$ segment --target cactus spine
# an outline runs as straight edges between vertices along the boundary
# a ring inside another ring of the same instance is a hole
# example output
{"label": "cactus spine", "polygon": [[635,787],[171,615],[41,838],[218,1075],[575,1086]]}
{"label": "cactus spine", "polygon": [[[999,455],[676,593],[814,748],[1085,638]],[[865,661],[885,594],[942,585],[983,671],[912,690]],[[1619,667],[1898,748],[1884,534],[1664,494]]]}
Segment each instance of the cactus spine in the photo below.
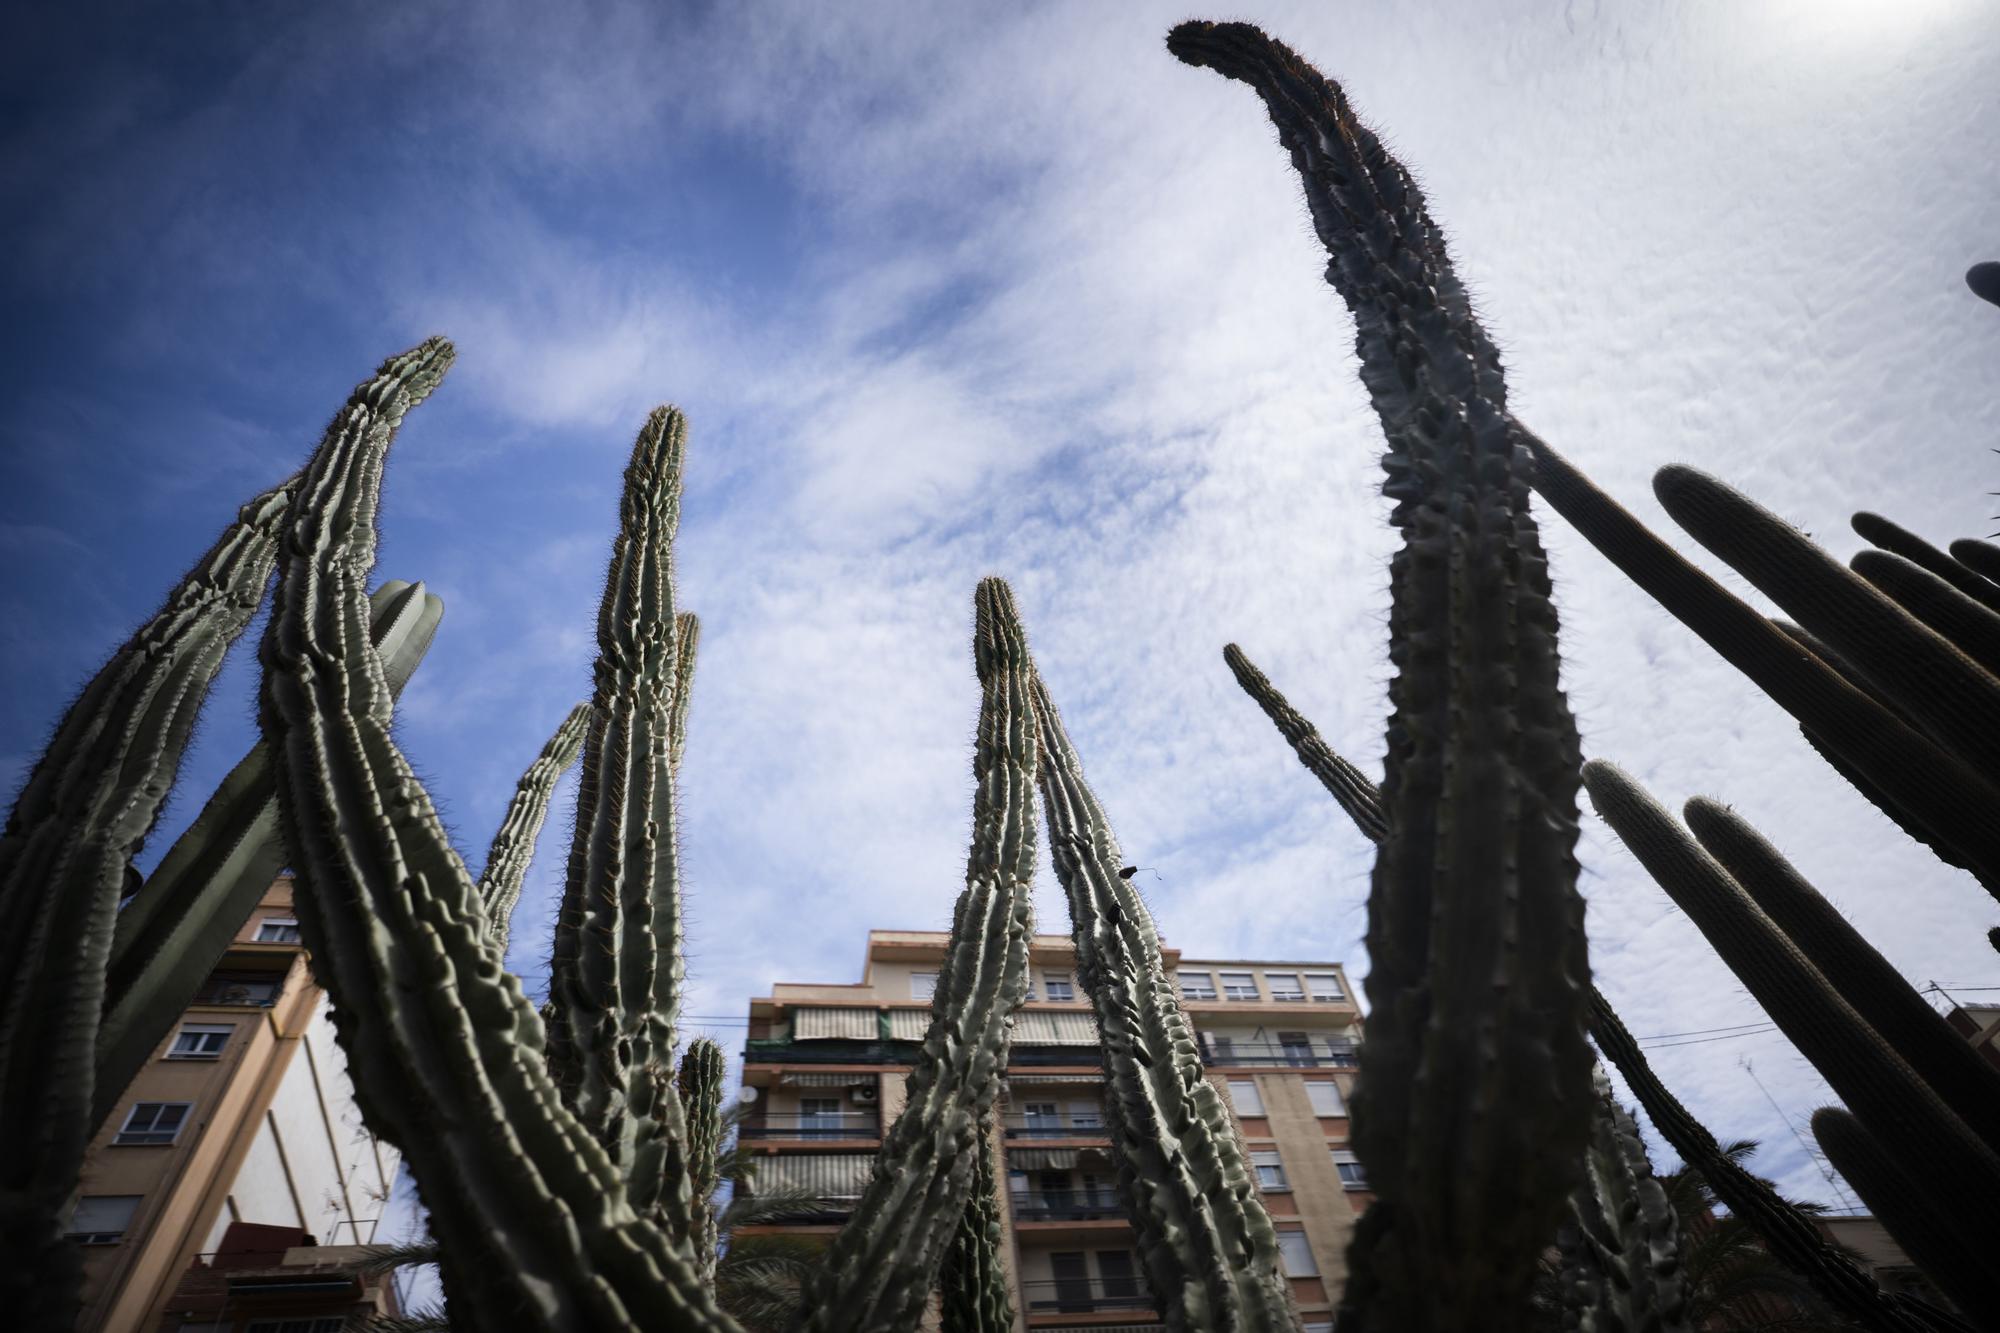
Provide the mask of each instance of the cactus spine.
{"label": "cactus spine", "polygon": [[1563,1214],[1589,1132],[1591,1052],[1583,1037],[1588,967],[1575,857],[1578,739],[1558,682],[1557,623],[1496,349],[1477,322],[1416,184],[1358,119],[1338,86],[1250,25],[1187,23],[1168,37],[1174,55],[1249,83],[1259,93],[1301,177],[1314,224],[1331,258],[1325,274],[1355,316],[1361,373],[1387,437],[1385,489],[1404,542],[1391,567],[1391,716],[1384,784],[1389,830],[1375,865],[1368,928],[1372,1009],[1353,1111],[1353,1138],[1379,1199],[1351,1249],[1347,1309],[1357,1328],[1522,1328],[1540,1250]]}
{"label": "cactus spine", "polygon": [[488,921],[489,940],[496,960],[505,960],[511,923],[558,778],[575,762],[591,720],[592,706],[586,702],[575,705],[520,780],[490,847],[477,887]]}
{"label": "cactus spine", "polygon": [[682,1058],[677,1074],[677,1089],[687,1120],[686,1160],[692,1206],[693,1230],[681,1240],[692,1250],[698,1272],[706,1284],[714,1286],[718,1239],[715,1195],[719,1188],[719,1164],[723,1137],[722,1100],[727,1061],[719,1044],[704,1037],[690,1043]]}
{"label": "cactus spine", "polygon": [[987,578],[976,589],[974,655],[983,696],[974,761],[975,790],[971,847],[946,956],[933,994],[931,1024],[906,1087],[906,1106],[884,1137],[877,1167],[850,1222],[836,1236],[805,1327],[815,1333],[915,1328],[972,1188],[978,1126],[995,1101],[999,1071],[1006,1063],[1012,1015],[1025,999],[1032,919],[1029,892],[1035,866],[1034,789],[1041,733],[1029,696],[1030,665],[1027,645],[1010,590],[1001,579]]}
{"label": "cactus spine", "polygon": [[1092,1003],[1104,1048],[1106,1127],[1118,1166],[1118,1187],[1134,1225],[1141,1260],[1170,1330],[1260,1330],[1292,1327],[1297,1321],[1280,1267],[1276,1232],[1261,1202],[1230,1115],[1200,1062],[1195,1035],[1162,962],[1160,941],[1149,912],[1131,884],[1118,873],[1124,861],[1107,815],[1084,779],[1079,759],[1044,684],[1037,675],[1031,683],[1043,738],[1042,790],[1055,869],[1068,904],[1081,984]]}
{"label": "cactus spine", "polygon": [[1582,1185],[1571,1195],[1571,1215],[1558,1231],[1565,1327],[1588,1333],[1675,1333],[1687,1329],[1687,1297],[1681,1263],[1678,1221],[1652,1169],[1631,1118],[1613,1099],[1609,1083],[1601,1068],[1594,1073],[1596,1104]]}
{"label": "cactus spine", "polygon": [[1387,829],[1376,787],[1362,772],[1327,746],[1311,722],[1298,713],[1237,645],[1231,643],[1224,648],[1224,659],[1242,688],[1255,700],[1289,743],[1302,764],[1317,777],[1366,837],[1379,844],[1386,837]]}
{"label": "cactus spine", "polygon": [[990,1124],[990,1120],[981,1123],[975,1153],[975,1170],[970,1192],[942,1266],[939,1287],[942,1333],[1010,1333],[1014,1326],[1014,1311],[1001,1258],[1002,1240]]}

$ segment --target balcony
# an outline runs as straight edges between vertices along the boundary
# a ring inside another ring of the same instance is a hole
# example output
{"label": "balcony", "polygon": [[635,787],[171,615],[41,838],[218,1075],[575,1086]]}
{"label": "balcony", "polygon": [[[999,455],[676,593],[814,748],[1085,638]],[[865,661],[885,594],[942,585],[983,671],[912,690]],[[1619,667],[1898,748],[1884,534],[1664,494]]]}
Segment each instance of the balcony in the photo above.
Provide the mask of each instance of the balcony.
{"label": "balcony", "polygon": [[1029,1313],[1086,1313],[1126,1311],[1151,1315],[1157,1313],[1153,1298],[1139,1279],[1135,1277],[1109,1279],[1076,1277],[1021,1283],[1022,1297]]}
{"label": "balcony", "polygon": [[1105,1140],[1107,1132],[1101,1118],[1072,1116],[1067,1124],[1056,1118],[1030,1115],[1007,1117],[1003,1122],[1003,1136],[1006,1141],[1015,1142],[1074,1139]]}
{"label": "balcony", "polygon": [[879,1116],[873,1111],[787,1113],[767,1112],[744,1121],[738,1127],[739,1137],[745,1139],[774,1139],[803,1141],[877,1139],[880,1134]]}
{"label": "balcony", "polygon": [[1205,1064],[1213,1066],[1264,1066],[1350,1069],[1358,1067],[1358,1046],[1350,1040],[1317,1038],[1281,1042],[1239,1040],[1214,1037],[1204,1034],[1201,1041],[1201,1056]]}
{"label": "balcony", "polygon": [[[749,1064],[838,1064],[864,1066],[914,1065],[922,1045],[918,1041],[861,1041],[822,1039],[800,1041],[787,1038],[747,1039],[742,1057]],[[1103,1054],[1098,1046],[1061,1045],[1029,1046],[1017,1039],[1012,1045],[1009,1056],[1009,1067],[1038,1066],[1080,1066],[1100,1068]]]}
{"label": "balcony", "polygon": [[1127,1215],[1115,1192],[1107,1188],[1089,1190],[1081,1189],[1018,1191],[1010,1195],[1015,1221],[1035,1222],[1108,1220],[1125,1222]]}

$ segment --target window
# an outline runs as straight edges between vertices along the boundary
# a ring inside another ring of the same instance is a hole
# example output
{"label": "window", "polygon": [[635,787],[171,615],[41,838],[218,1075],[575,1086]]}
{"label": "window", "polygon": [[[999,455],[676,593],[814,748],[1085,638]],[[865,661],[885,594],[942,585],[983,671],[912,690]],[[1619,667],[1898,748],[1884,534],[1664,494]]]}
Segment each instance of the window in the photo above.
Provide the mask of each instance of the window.
{"label": "window", "polygon": [[171,1060],[210,1060],[218,1058],[226,1046],[229,1036],[234,1030],[233,1025],[186,1024],[181,1027],[165,1057]]}
{"label": "window", "polygon": [[191,1104],[142,1102],[135,1104],[114,1140],[118,1145],[169,1145],[174,1142]]}
{"label": "window", "polygon": [[1032,1131],[1050,1131],[1060,1129],[1061,1123],[1055,1103],[1032,1102],[1024,1106],[1025,1127]]}
{"label": "window", "polygon": [[1097,1264],[1105,1298],[1112,1300],[1135,1300],[1139,1293],[1133,1256],[1130,1251],[1097,1251]]}
{"label": "window", "polygon": [[1266,1111],[1257,1086],[1253,1080],[1230,1080],[1226,1083],[1230,1100],[1239,1116],[1260,1117],[1265,1115]]}
{"label": "window", "polygon": [[1079,1130],[1098,1130],[1103,1126],[1101,1103],[1094,1101],[1072,1101],[1068,1106],[1070,1126]]}
{"label": "window", "polygon": [[1065,1002],[1074,1000],[1072,981],[1068,974],[1059,972],[1050,972],[1045,974],[1045,993],[1048,1000],[1054,1002]]}
{"label": "window", "polygon": [[802,1098],[800,1102],[799,1124],[801,1138],[826,1137],[837,1137],[843,1128],[843,1108],[838,1098]]}
{"label": "window", "polygon": [[1290,1188],[1279,1154],[1274,1150],[1256,1150],[1249,1154],[1251,1163],[1256,1175],[1259,1188],[1268,1191],[1282,1191]]}
{"label": "window", "polygon": [[1337,1066],[1350,1067],[1358,1067],[1358,1051],[1355,1042],[1347,1038],[1333,1038],[1328,1041],[1331,1062]]}
{"label": "window", "polygon": [[916,1000],[928,1001],[933,998],[936,986],[937,976],[936,972],[911,972],[910,977],[911,997]]}
{"label": "window", "polygon": [[194,999],[196,1005],[267,1006],[274,1005],[283,986],[283,974],[267,972],[238,973],[217,972],[206,979]]}
{"label": "window", "polygon": [[1281,1053],[1286,1064],[1295,1067],[1315,1067],[1318,1062],[1313,1052],[1311,1037],[1308,1033],[1280,1031],[1277,1035]]}
{"label": "window", "polygon": [[1334,973],[1307,973],[1304,978],[1311,1000],[1318,1002],[1342,1002],[1346,997],[1338,975]]}
{"label": "window", "polygon": [[106,1245],[118,1243],[128,1227],[141,1196],[84,1196],[79,1199],[66,1233],[69,1238],[85,1245]]}
{"label": "window", "polygon": [[1217,995],[1211,973],[1204,971],[1183,971],[1178,974],[1182,998],[1194,1000],[1214,1000]]}
{"label": "window", "polygon": [[1278,1233],[1281,1257],[1286,1274],[1291,1277],[1310,1277],[1319,1275],[1306,1235],[1303,1231],[1286,1230]]}
{"label": "window", "polygon": [[1336,1084],[1330,1081],[1315,1081],[1304,1084],[1315,1115],[1322,1117],[1343,1117],[1347,1114],[1340,1090]]}
{"label": "window", "polygon": [[1226,1064],[1234,1062],[1233,1037],[1210,1034],[1203,1034],[1203,1039],[1207,1048],[1209,1059],[1215,1063]]}
{"label": "window", "polygon": [[1306,994],[1296,973],[1276,973],[1266,972],[1265,979],[1273,1000],[1280,1002],[1305,1002]]}
{"label": "window", "polygon": [[1347,1190],[1360,1190],[1368,1188],[1365,1173],[1355,1154],[1342,1149],[1330,1149],[1331,1156],[1343,1185]]}
{"label": "window", "polygon": [[1256,1001],[1261,998],[1254,975],[1247,972],[1222,972],[1221,979],[1223,994],[1226,999],[1234,1001]]}
{"label": "window", "polygon": [[262,943],[300,943],[299,923],[295,918],[266,918],[259,924],[256,941]]}
{"label": "window", "polygon": [[1302,1325],[1302,1333],[1333,1333],[1334,1325],[1330,1319],[1306,1319]]}

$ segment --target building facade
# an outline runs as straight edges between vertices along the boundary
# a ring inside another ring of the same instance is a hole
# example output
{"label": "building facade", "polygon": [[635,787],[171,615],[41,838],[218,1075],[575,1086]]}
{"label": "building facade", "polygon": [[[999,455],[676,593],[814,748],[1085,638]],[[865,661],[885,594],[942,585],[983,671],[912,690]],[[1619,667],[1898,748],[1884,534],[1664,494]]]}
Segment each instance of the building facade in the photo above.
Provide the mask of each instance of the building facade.
{"label": "building facade", "polygon": [[[1346,974],[1338,963],[1196,960],[1162,952],[1199,1040],[1206,1073],[1230,1106],[1265,1204],[1279,1231],[1286,1272],[1308,1333],[1330,1330],[1351,1227],[1370,1196],[1347,1142],[1347,1106],[1362,1023]],[[995,1166],[1002,1188],[1003,1247],[1020,1329],[1120,1331],[1156,1328],[1159,1316],[1138,1261],[1130,1222],[1117,1198],[1103,1111],[1104,1088],[1095,1020],[1075,978],[1076,951],[1068,936],[1036,935],[1031,943],[1031,996],[1015,1020],[1009,1064],[995,1112]],[[872,931],[857,984],[776,984],[770,996],[751,1000],[743,1079],[748,1110],[738,1133],[757,1163],[757,1188],[802,1188],[818,1198],[820,1210],[781,1225],[741,1229],[737,1234],[830,1235],[838,1230],[868,1179],[884,1127],[902,1109],[903,1085],[929,1021],[930,997],[949,937],[941,932]]]}
{"label": "building facade", "polygon": [[[119,1333],[198,1329],[208,1333],[319,1333],[312,1321],[392,1308],[393,1290],[376,1281],[300,1277],[302,1270],[352,1264],[354,1246],[373,1243],[397,1171],[398,1154],[363,1127],[322,991],[313,981],[299,937],[288,878],[270,887],[201,991],[124,1094],[90,1146],[69,1231],[83,1250],[85,1311],[78,1328]],[[291,1267],[291,1280],[265,1278],[266,1300],[235,1310],[208,1289],[233,1290],[223,1270],[240,1273]]]}

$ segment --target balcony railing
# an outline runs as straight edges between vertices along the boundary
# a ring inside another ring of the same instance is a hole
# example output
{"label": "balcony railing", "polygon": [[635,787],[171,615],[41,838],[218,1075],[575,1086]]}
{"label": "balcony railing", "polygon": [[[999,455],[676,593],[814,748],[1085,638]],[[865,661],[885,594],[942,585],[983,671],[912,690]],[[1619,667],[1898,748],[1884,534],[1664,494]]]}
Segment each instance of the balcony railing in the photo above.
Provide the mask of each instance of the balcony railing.
{"label": "balcony railing", "polygon": [[1136,1275],[1129,1278],[1065,1278],[1021,1283],[1023,1297],[1030,1312],[1054,1312],[1077,1313],[1123,1311],[1157,1312],[1153,1298]]}
{"label": "balcony railing", "polygon": [[1011,1196],[1012,1208],[1016,1221],[1044,1221],[1124,1219],[1127,1215],[1113,1190],[1104,1188],[1092,1190],[1050,1190],[1014,1192]]}
{"label": "balcony railing", "polygon": [[1068,1123],[1043,1117],[1007,1117],[1003,1123],[1004,1138],[1011,1141],[1086,1138],[1097,1139],[1105,1137],[1107,1132],[1101,1118],[1071,1117]]}
{"label": "balcony railing", "polygon": [[793,1139],[798,1140],[853,1139],[873,1139],[879,1137],[879,1119],[873,1111],[844,1111],[835,1113],[817,1112],[795,1113],[768,1112],[742,1122],[738,1129],[739,1137],[749,1139]]}
{"label": "balcony railing", "polygon": [[[753,1063],[889,1065],[914,1065],[922,1044],[914,1041],[859,1041],[834,1039],[795,1041],[788,1038],[752,1039],[745,1042],[744,1060]],[[1009,1066],[1101,1066],[1102,1054],[1097,1046],[1063,1045],[1032,1046],[1015,1041],[1009,1053]]]}
{"label": "balcony railing", "polygon": [[1317,1039],[1275,1042],[1226,1039],[1204,1036],[1202,1040],[1202,1056],[1204,1063],[1211,1065],[1314,1067],[1353,1068],[1358,1067],[1358,1046],[1351,1041],[1336,1039]]}

